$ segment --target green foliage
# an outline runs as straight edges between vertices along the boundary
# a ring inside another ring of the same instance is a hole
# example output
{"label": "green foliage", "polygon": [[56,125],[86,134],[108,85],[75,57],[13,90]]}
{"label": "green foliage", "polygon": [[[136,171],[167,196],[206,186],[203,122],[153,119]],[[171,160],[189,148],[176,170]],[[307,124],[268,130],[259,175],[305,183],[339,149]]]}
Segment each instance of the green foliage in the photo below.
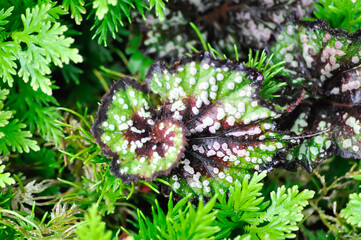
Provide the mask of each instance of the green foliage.
{"label": "green foliage", "polygon": [[299,230],[297,225],[303,218],[302,210],[308,204],[308,200],[313,198],[314,192],[309,190],[299,191],[297,186],[290,188],[283,186],[279,187],[276,192],[272,191],[270,201],[264,201],[265,196],[262,192],[263,183],[260,182],[266,177],[266,172],[262,172],[261,174],[255,173],[250,180],[244,178],[241,185],[237,180],[228,191],[221,193],[217,193],[204,207],[202,197],[199,201],[197,209],[189,202],[190,195],[180,200],[173,207],[172,194],[170,196],[167,212],[163,212],[157,200],[152,208],[152,220],[144,216],[142,212],[138,211],[139,232],[134,239],[244,239],[278,239],[295,238],[294,231]]}
{"label": "green foliage", "polygon": [[271,204],[266,212],[257,217],[257,219],[250,226],[245,228],[250,232],[250,236],[258,236],[262,238],[277,239],[294,238],[297,236],[291,232],[298,230],[297,223],[303,219],[302,209],[308,204],[308,200],[312,199],[314,195],[314,192],[307,189],[299,193],[298,187],[294,186],[286,191],[285,185],[281,187],[278,188],[276,193],[274,192],[271,193]]}
{"label": "green foliage", "polygon": [[[175,4],[180,3],[185,7],[206,4],[217,1],[117,0],[64,0],[60,1],[46,0],[9,0],[0,2],[0,207],[0,239],[120,239],[129,235],[129,239],[271,239],[295,238],[300,239],[359,239],[361,197],[359,193],[361,174],[359,162],[338,157],[333,157],[317,167],[312,175],[300,170],[295,174],[278,169],[264,178],[264,173],[254,175],[250,180],[243,177],[224,188],[197,203],[195,194],[176,198],[164,199],[161,195],[165,187],[157,188],[160,183],[172,186],[174,180],[170,178],[155,179],[156,183],[142,182],[126,184],[112,175],[112,169],[90,132],[100,96],[107,92],[112,81],[124,77],[132,77],[140,82],[144,80],[148,69],[161,49],[167,50],[156,31],[149,37],[146,32],[145,16],[156,21],[159,26],[166,28],[170,24],[157,21],[170,16],[176,16]],[[229,0],[224,5],[212,8],[205,14],[198,14],[196,9],[192,9],[197,16],[192,27],[200,38],[200,45],[218,59],[235,59],[262,72],[265,79],[259,94],[268,104],[284,92],[284,78],[288,63],[277,63],[277,53],[269,45],[267,57],[263,51],[249,53],[242,43],[223,37],[224,44],[209,45],[212,37],[201,24],[206,23],[208,28],[216,28],[218,33],[231,26],[219,24],[225,15],[213,22],[213,17],[232,9],[234,0]],[[351,0],[334,1],[320,0],[315,3],[317,17],[326,19],[330,25],[353,32],[360,28],[360,2]],[[183,46],[179,43],[190,42],[174,32],[173,38],[182,40],[173,44],[184,53],[195,47]],[[354,51],[347,51],[348,64],[359,50],[359,45],[352,44]],[[151,37],[156,50],[144,49],[145,41]],[[179,20],[184,27],[190,23],[185,13]],[[246,3],[236,9],[243,15],[243,7],[252,6]],[[283,161],[281,149],[277,154],[277,161]],[[355,120],[351,122],[355,128],[359,114],[355,114]],[[302,186],[307,190],[299,191],[295,185]],[[262,25],[256,24],[256,29],[262,31]],[[303,144],[308,144],[314,138],[308,138]],[[296,148],[290,155],[298,156]],[[192,181],[192,177],[185,175],[186,180]],[[254,144],[249,137],[245,142]],[[298,59],[293,52],[286,52]],[[318,192],[312,200],[313,191]],[[263,21],[263,12],[258,17]],[[360,109],[355,104],[352,109]],[[285,135],[276,128],[278,134]],[[118,237],[121,228],[124,232]],[[248,165],[254,164],[252,158]],[[297,78],[289,81],[297,82]]]}
{"label": "green foliage", "polygon": [[[124,26],[124,22],[123,18],[127,19],[130,24],[131,22],[131,10],[136,9],[143,18],[145,18],[144,11],[148,8],[143,0],[93,0],[93,13],[95,9],[95,20],[94,24],[91,29],[95,31],[93,38],[98,38],[98,44],[102,43],[107,47],[107,36],[109,32],[114,40],[116,38],[118,33],[123,34],[125,33]],[[155,7],[155,12],[158,18],[163,20],[163,12],[165,8],[164,0],[148,0],[149,4],[149,10]]]}
{"label": "green foliage", "polygon": [[285,186],[278,187],[277,192],[271,192],[271,202],[265,201],[261,191],[263,184],[259,182],[266,176],[266,171],[259,174],[255,173],[251,180],[244,178],[242,184],[238,182],[230,189],[229,196],[229,200],[226,193],[218,197],[219,202],[216,206],[219,211],[216,218],[221,222],[222,230],[219,235],[221,237],[227,237],[237,234],[242,234],[242,237],[250,237],[250,239],[276,239],[295,238],[296,235],[291,232],[298,230],[297,223],[303,219],[302,209],[309,203],[307,201],[313,198],[314,192],[309,190],[299,191],[297,185],[287,189]]}
{"label": "green foliage", "polygon": [[100,215],[99,217],[97,205],[93,204],[88,210],[88,214],[87,212],[84,217],[85,219],[84,221],[79,223],[75,232],[78,237],[78,239],[83,240],[107,240],[111,239],[111,237],[112,233],[110,231],[106,231],[106,227],[104,222],[102,222],[102,219]]}
{"label": "green foliage", "polygon": [[340,28],[345,29],[352,33],[360,29],[361,25],[361,2],[356,0],[321,0],[314,3],[317,10],[313,13],[317,18],[326,20],[328,24],[334,28]]}
{"label": "green foliage", "polygon": [[215,239],[214,235],[220,230],[218,226],[214,226],[214,221],[216,217],[216,211],[211,211],[215,203],[216,199],[214,196],[205,206],[200,198],[200,200],[197,209],[187,200],[191,197],[190,195],[182,199],[175,205],[173,206],[172,193],[169,198],[167,212],[164,212],[157,201],[155,203],[155,207],[152,207],[152,220],[146,217],[143,213],[138,210],[139,229],[139,233],[134,239],[186,239],[192,240],[201,239]]}
{"label": "green foliage", "polygon": [[154,62],[151,58],[144,56],[144,54],[138,49],[141,44],[142,39],[142,35],[139,33],[135,33],[134,35],[130,36],[127,46],[126,50],[126,54],[131,55],[127,58],[130,60],[126,61],[126,65],[129,71],[132,75],[139,73],[139,79],[143,80],[144,79],[148,69]]}
{"label": "green foliage", "polygon": [[349,203],[348,203],[346,208],[342,209],[340,213],[340,216],[346,219],[347,223],[354,225],[358,227],[361,227],[361,194],[353,193],[349,195],[350,200]]}
{"label": "green foliage", "polygon": [[12,112],[3,110],[5,97],[10,92],[7,90],[0,90],[0,154],[6,155],[10,153],[9,148],[13,151],[17,151],[21,153],[24,152],[29,152],[31,148],[32,150],[37,151],[40,149],[35,140],[31,139],[32,133],[23,129],[27,126],[24,124],[19,122],[19,120],[15,118],[11,119],[12,115]]}
{"label": "green foliage", "polygon": [[74,19],[76,24],[79,26],[83,19],[82,14],[86,14],[86,10],[84,6],[84,0],[63,0],[62,5],[64,8],[64,10],[71,13],[71,18],[73,18]]}
{"label": "green foliage", "polygon": [[[9,119],[12,117],[12,112],[10,111],[5,111],[3,110],[4,106],[4,102],[3,101],[7,98],[5,97],[9,94],[9,90],[5,89],[0,89],[0,127],[3,127],[9,123]],[[4,134],[2,133],[0,133],[0,138],[4,136]]]}
{"label": "green foliage", "polygon": [[165,10],[165,5],[164,1],[168,2],[168,0],[148,0],[150,5],[150,8],[153,8],[155,5],[155,9],[156,15],[161,21],[164,19],[163,11]]}
{"label": "green foliage", "polygon": [[[82,57],[78,54],[78,50],[70,47],[74,40],[69,37],[65,37],[64,33],[68,28],[58,22],[54,22],[54,7],[50,4],[42,4],[31,9],[27,9],[25,14],[21,15],[22,23],[22,28],[20,31],[8,32],[11,41],[1,42],[2,48],[2,56],[0,62],[2,66],[1,76],[3,77],[3,81],[8,83],[10,87],[13,85],[14,80],[12,75],[15,75],[18,67],[19,67],[17,74],[20,77],[27,83],[30,79],[30,84],[35,91],[39,88],[48,95],[52,94],[50,77],[48,75],[52,72],[48,64],[52,63],[56,66],[62,67],[63,63],[67,64],[71,61],[76,62],[82,62]],[[10,16],[13,8],[9,8],[5,13],[5,16]],[[19,66],[18,65],[15,60],[18,60]]]}
{"label": "green foliage", "polygon": [[254,57],[250,49],[248,57],[248,62],[244,65],[251,67],[253,67],[261,71],[264,77],[264,83],[261,92],[259,93],[263,98],[268,99],[275,97],[279,97],[273,93],[287,85],[285,82],[281,82],[277,80],[276,75],[283,73],[284,65],[285,61],[281,61],[275,64],[272,64],[272,59],[273,55],[267,56],[265,51],[263,51],[260,56],[257,50]]}
{"label": "green foliage", "polygon": [[58,147],[61,143],[61,139],[64,135],[58,123],[62,118],[61,114],[57,110],[57,109],[54,105],[58,105],[57,100],[53,97],[39,91],[34,91],[27,85],[19,82],[19,88],[22,88],[21,92],[11,92],[7,104],[11,109],[15,110],[16,114],[15,115],[20,119],[27,125],[31,132],[36,132],[44,139],[50,142],[54,142]]}
{"label": "green foliage", "polygon": [[10,185],[11,185],[15,183],[15,181],[11,176],[10,178],[10,173],[6,172],[5,174],[4,171],[5,167],[4,165],[0,165],[0,188],[3,188],[7,185],[5,184]]}

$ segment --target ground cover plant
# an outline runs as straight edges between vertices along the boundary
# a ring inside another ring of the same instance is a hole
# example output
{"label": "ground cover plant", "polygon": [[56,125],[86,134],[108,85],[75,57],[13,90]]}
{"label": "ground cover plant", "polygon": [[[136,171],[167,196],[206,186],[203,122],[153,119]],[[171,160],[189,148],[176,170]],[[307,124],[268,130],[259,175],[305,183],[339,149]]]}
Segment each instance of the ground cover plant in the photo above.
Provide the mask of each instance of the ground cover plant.
{"label": "ground cover plant", "polygon": [[361,81],[359,76],[361,52],[360,2],[350,0],[331,1],[281,0],[174,1],[156,0],[93,0],[35,1],[5,0],[0,5],[0,239],[360,239],[361,218],[359,189],[361,178]]}

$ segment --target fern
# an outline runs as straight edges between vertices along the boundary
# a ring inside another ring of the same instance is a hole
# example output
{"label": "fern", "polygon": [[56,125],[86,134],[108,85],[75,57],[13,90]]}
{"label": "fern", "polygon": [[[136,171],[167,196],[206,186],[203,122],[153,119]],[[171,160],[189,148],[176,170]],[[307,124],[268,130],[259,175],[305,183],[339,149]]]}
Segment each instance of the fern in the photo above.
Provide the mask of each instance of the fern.
{"label": "fern", "polygon": [[347,207],[341,210],[340,216],[346,219],[346,222],[355,226],[360,227],[361,227],[361,194],[353,193],[349,196],[350,199],[349,204],[348,202]]}
{"label": "fern", "polygon": [[4,188],[7,185],[11,185],[15,183],[15,181],[11,176],[10,178],[10,173],[6,172],[4,174],[5,165],[0,165],[0,188]]}
{"label": "fern", "polygon": [[262,239],[277,239],[294,238],[297,236],[291,232],[299,230],[298,229],[297,223],[303,219],[302,209],[308,204],[307,200],[312,199],[314,195],[314,191],[306,190],[299,192],[298,188],[296,185],[286,191],[285,186],[279,187],[276,192],[271,192],[271,204],[268,209],[259,216],[250,226],[246,227],[247,230],[251,236],[255,237],[257,236]]}
{"label": "fern", "polygon": [[[124,33],[123,24],[124,26],[122,12],[125,11],[125,13],[129,18],[130,10],[129,10],[130,6],[124,6],[125,3],[120,4],[120,0],[115,6],[111,6],[106,12],[102,5],[98,6],[104,10],[100,11],[96,11],[96,15],[95,22],[91,29],[96,31],[93,36],[93,39],[98,37],[98,44],[103,43],[107,47],[107,36],[109,32],[114,40],[118,33]],[[130,21],[130,17],[128,20]],[[97,6],[99,5],[94,5]]]}
{"label": "fern", "polygon": [[138,209],[139,233],[134,239],[180,239],[178,240],[185,239],[193,240],[202,239],[214,239],[213,235],[220,231],[219,227],[213,225],[216,216],[216,212],[211,212],[216,200],[214,197],[204,206],[201,199],[196,210],[188,200],[192,196],[189,195],[181,200],[173,207],[172,193],[168,202],[168,211],[165,213],[160,207],[157,201],[155,203],[155,207],[152,208],[153,221],[146,217]]}
{"label": "fern", "polygon": [[85,214],[85,220],[77,225],[77,229],[75,231],[76,234],[80,240],[107,240],[111,239],[111,232],[109,231],[105,231],[105,223],[101,221],[101,216],[98,215],[98,209],[97,207],[94,203],[90,209],[89,207],[88,213]]}
{"label": "fern", "polygon": [[68,12],[70,9],[71,14],[71,18],[73,18],[74,19],[76,24],[79,26],[83,19],[82,14],[84,14],[86,13],[86,9],[84,7],[84,0],[63,0],[62,7],[63,5],[64,10]]}
{"label": "fern", "polygon": [[1,138],[0,145],[0,154],[9,154],[10,152],[8,148],[9,147],[10,147],[12,151],[17,151],[21,153],[24,152],[28,152],[31,150],[29,149],[36,151],[40,150],[39,146],[37,145],[36,141],[31,139],[32,135],[30,131],[26,131],[22,130],[27,126],[25,124],[21,123],[16,119],[12,119],[5,127],[0,127],[0,132],[1,132],[5,135]]}
{"label": "fern", "polygon": [[[9,90],[5,89],[0,89],[0,127],[3,127],[9,123],[9,120],[12,116],[12,112],[10,111],[5,111],[3,110],[4,106],[4,104],[3,102],[8,94],[9,94]],[[0,138],[4,136],[3,135],[0,131]]]}
{"label": "fern", "polygon": [[[164,19],[164,15],[163,13],[165,9],[165,5],[163,1],[163,0],[148,0],[150,5],[151,10],[155,5],[155,9],[156,15],[161,21]],[[164,1],[168,2],[168,0],[166,0]]]}
{"label": "fern", "polygon": [[16,111],[15,116],[28,126],[29,130],[38,134],[44,139],[48,142],[52,142],[59,147],[61,144],[61,139],[64,135],[62,129],[57,121],[62,120],[62,116],[57,110],[56,105],[59,105],[55,98],[44,93],[39,91],[33,91],[29,86],[21,82],[15,86],[22,90],[16,93],[13,88],[12,90],[7,103],[8,107]]}
{"label": "fern", "polygon": [[[59,67],[63,67],[63,63],[67,64],[71,61],[76,62],[82,62],[82,57],[78,54],[78,50],[69,47],[73,43],[73,39],[63,35],[68,28],[58,22],[53,21],[64,13],[57,7],[51,4],[42,4],[42,5],[27,9],[25,15],[21,15],[23,28],[19,31],[5,33],[13,40],[7,39],[7,42],[0,42],[0,64],[1,66],[0,75],[3,79],[11,87],[14,81],[13,75],[17,74],[26,82],[30,81],[30,85],[36,90],[39,88],[48,95],[52,94],[50,77],[48,75],[52,72],[49,66],[50,62]],[[6,17],[10,17],[14,8],[10,7],[6,11],[2,11],[3,15],[0,25],[7,25]]]}
{"label": "fern", "polygon": [[126,18],[129,23],[131,23],[131,10],[136,9],[145,20],[144,9],[148,9],[150,10],[155,7],[155,12],[159,19],[163,20],[163,12],[165,8],[164,0],[148,0],[150,7],[148,8],[146,4],[141,0],[124,0],[120,1],[116,0],[93,0],[93,10],[95,17],[94,25],[92,26],[91,30],[96,30],[92,38],[98,38],[98,44],[102,43],[107,47],[107,36],[109,32],[114,40],[118,34],[125,34],[125,30],[123,27],[125,23],[123,19]]}
{"label": "fern", "polygon": [[23,130],[26,126],[25,124],[19,123],[17,119],[12,119],[12,112],[3,110],[4,105],[4,101],[9,91],[5,89],[0,91],[0,153],[5,155],[10,153],[9,148],[13,151],[24,152],[29,152],[31,148],[32,150],[36,151],[40,149],[35,141],[30,139],[33,135],[28,131]]}
{"label": "fern", "polygon": [[226,192],[218,197],[219,204],[215,206],[219,211],[217,217],[223,230],[217,236],[221,238],[241,234],[243,239],[283,239],[296,237],[290,232],[298,230],[297,222],[301,221],[303,216],[301,212],[304,206],[308,205],[307,201],[313,197],[314,192],[309,190],[305,190],[299,194],[297,186],[286,190],[285,186],[278,188],[277,193],[271,192],[271,205],[264,201],[261,191],[263,184],[259,182],[266,176],[266,172],[262,172],[261,174],[255,173],[250,181],[244,177],[242,184],[236,182],[233,188],[230,189],[228,201]]}

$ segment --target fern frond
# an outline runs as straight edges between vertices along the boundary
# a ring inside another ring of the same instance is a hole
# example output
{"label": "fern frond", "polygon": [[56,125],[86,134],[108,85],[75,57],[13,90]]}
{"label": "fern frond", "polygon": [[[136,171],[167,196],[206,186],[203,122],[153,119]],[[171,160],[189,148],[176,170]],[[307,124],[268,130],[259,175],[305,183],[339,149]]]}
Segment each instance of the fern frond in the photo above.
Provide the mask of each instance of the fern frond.
{"label": "fern frond", "polygon": [[19,83],[19,87],[23,90],[18,93],[14,91],[11,92],[8,99],[7,104],[11,109],[16,111],[15,116],[22,121],[22,123],[26,124],[29,130],[40,135],[41,137],[49,142],[54,142],[56,146],[61,146],[61,140],[64,136],[62,128],[57,121],[62,121],[62,115],[58,112],[56,107],[58,103],[54,97],[38,91],[38,92],[33,91],[29,86],[23,83]]}
{"label": "fern frond", "polygon": [[91,239],[104,240],[110,240],[112,235],[110,231],[106,231],[105,228],[106,230],[105,222],[102,222],[101,216],[98,213],[98,208],[96,204],[94,204],[88,209],[88,214],[87,212],[84,216],[85,220],[77,225],[77,229],[75,231],[76,235],[78,236],[80,240],[87,240]]}
{"label": "fern frond", "polygon": [[0,165],[0,188],[4,188],[6,185],[10,185],[15,184],[15,180],[11,177],[10,178],[10,173],[6,172],[4,174],[5,165]]}
{"label": "fern frond", "polygon": [[62,5],[65,11],[69,11],[70,9],[71,14],[71,18],[74,19],[76,24],[79,26],[83,19],[82,15],[86,13],[86,10],[84,6],[84,0],[63,0],[63,1]]}
{"label": "fern frond", "polygon": [[188,200],[191,196],[190,195],[182,199],[173,207],[172,193],[169,198],[167,214],[160,207],[157,201],[155,203],[155,207],[152,208],[153,221],[144,216],[142,212],[138,211],[139,229],[140,227],[139,233],[134,239],[188,239],[192,240],[201,239],[214,239],[212,236],[216,234],[220,230],[219,227],[214,225],[214,221],[217,213],[211,211],[215,203],[216,198],[213,198],[204,206],[201,199],[197,209],[194,208]]}
{"label": "fern frond", "polygon": [[330,26],[334,28],[342,28],[348,30],[351,34],[361,28],[361,2],[354,0],[340,0],[336,1],[330,0],[320,0],[314,2],[316,10],[313,14],[319,19],[325,19]]}
{"label": "fern frond", "polygon": [[222,230],[217,236],[219,238],[229,237],[232,233],[239,232],[247,232],[240,236],[243,239],[279,239],[292,238],[295,236],[292,232],[298,230],[297,222],[301,221],[303,217],[302,213],[303,208],[309,203],[306,201],[313,197],[314,192],[306,189],[300,193],[296,185],[292,188],[288,189],[284,186],[277,189],[277,193],[271,192],[271,204],[267,200],[265,203],[261,192],[263,184],[261,182],[266,175],[265,171],[260,174],[255,173],[250,181],[246,178],[243,179],[242,184],[236,182],[233,189],[232,187],[228,193],[224,193],[218,197],[219,204],[215,205],[218,210],[217,219],[220,223]]}
{"label": "fern frond", "polygon": [[[52,94],[50,77],[46,76],[51,73],[51,71],[48,65],[52,62],[56,66],[62,67],[63,63],[67,64],[71,61],[77,63],[82,61],[82,57],[78,54],[78,50],[70,47],[74,40],[71,38],[63,36],[68,27],[57,22],[53,23],[51,14],[52,6],[51,4],[42,4],[40,7],[36,5],[33,9],[28,8],[25,15],[22,15],[22,19],[24,30],[17,32],[13,32],[11,36],[16,44],[15,47],[16,51],[12,54],[19,60],[20,66],[18,75],[23,78],[25,82],[31,81],[31,85],[35,91],[39,88],[45,93],[49,95]],[[25,50],[21,50],[20,43],[24,43],[28,46]]]}
{"label": "fern frond", "polygon": [[251,225],[246,228],[251,235],[260,237],[262,239],[270,238],[271,239],[275,239],[294,238],[297,236],[291,232],[298,230],[297,223],[303,219],[302,209],[308,204],[308,200],[314,196],[314,192],[307,189],[299,193],[298,186],[294,186],[286,191],[286,187],[283,186],[279,188],[278,187],[277,192],[271,192],[271,204],[268,209],[259,216]]}
{"label": "fern frond", "polygon": [[0,154],[10,154],[9,147],[13,151],[17,151],[21,153],[24,152],[29,152],[31,148],[31,150],[36,151],[40,150],[39,146],[38,146],[36,141],[31,139],[32,135],[30,131],[26,131],[22,130],[27,126],[24,124],[19,122],[17,119],[13,119],[5,126],[0,128],[0,133],[3,133],[3,137],[1,138],[0,145]]}
{"label": "fern frond", "polygon": [[157,17],[162,21],[164,19],[164,15],[163,13],[165,9],[165,5],[164,1],[168,2],[168,0],[148,0],[148,1],[150,5],[150,9],[152,9],[155,5],[155,12]]}
{"label": "fern frond", "polygon": [[[3,102],[8,94],[9,94],[9,90],[5,89],[0,89],[0,127],[3,127],[9,123],[9,120],[12,116],[13,115],[11,111],[7,111],[3,110],[4,106],[4,104]],[[0,131],[0,139],[3,135]]]}
{"label": "fern frond", "polygon": [[341,217],[346,219],[346,222],[352,225],[359,227],[361,227],[361,194],[353,193],[352,192],[349,197],[350,200],[346,208],[342,209],[340,215]]}

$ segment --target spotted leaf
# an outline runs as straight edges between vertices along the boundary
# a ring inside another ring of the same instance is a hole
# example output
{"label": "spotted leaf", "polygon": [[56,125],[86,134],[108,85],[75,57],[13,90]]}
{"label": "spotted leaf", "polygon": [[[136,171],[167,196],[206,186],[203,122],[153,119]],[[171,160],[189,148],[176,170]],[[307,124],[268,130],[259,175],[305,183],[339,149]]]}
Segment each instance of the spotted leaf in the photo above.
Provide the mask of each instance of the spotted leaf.
{"label": "spotted leaf", "polygon": [[297,107],[295,111],[284,117],[283,121],[287,121],[287,123],[281,123],[284,125],[301,138],[308,136],[302,143],[295,146],[286,152],[286,160],[284,164],[285,168],[292,170],[296,170],[295,166],[301,165],[306,170],[310,172],[321,162],[332,155],[336,153],[336,145],[333,140],[333,128],[338,127],[336,122],[331,119],[328,114],[330,109],[328,106],[319,102],[319,103],[313,105],[309,105],[305,103]]}
{"label": "spotted leaf", "polygon": [[336,143],[338,148],[337,150],[337,154],[345,158],[352,158],[361,159],[361,107],[355,107],[351,108],[339,107],[333,115],[336,116],[338,123],[339,128],[335,133],[334,139],[336,139]]}
{"label": "spotted leaf", "polygon": [[239,63],[226,60],[215,60],[208,52],[190,57],[183,58],[168,69],[165,64],[157,63],[151,67],[146,80],[151,90],[159,95],[162,102],[163,114],[173,119],[183,122],[188,131],[186,136],[188,144],[180,167],[174,169],[168,178],[173,189],[182,195],[191,192],[201,195],[212,195],[216,189],[227,189],[234,180],[249,177],[251,172],[266,169],[271,170],[279,163],[277,154],[287,148],[291,138],[284,138],[282,133],[277,132],[274,122],[270,120],[280,116],[273,105],[267,103],[258,96],[264,80],[262,74],[255,69],[246,67]]}
{"label": "spotted leaf", "polygon": [[173,189],[182,195],[193,192],[199,195],[211,196],[217,189],[226,190],[237,179],[249,178],[254,171],[271,170],[280,163],[277,154],[285,150],[289,143],[289,140],[282,137],[269,128],[272,125],[268,123],[259,123],[241,127],[231,132],[221,132],[214,136],[192,137],[188,140],[189,146],[186,150],[182,163],[179,168],[173,170],[170,175],[169,180]]}
{"label": "spotted leaf", "polygon": [[246,67],[242,64],[226,60],[215,60],[208,52],[201,54],[197,54],[194,58],[187,57],[177,62],[170,68],[161,63],[156,63],[151,67],[147,77],[147,83],[152,91],[160,95],[162,102],[166,105],[164,114],[171,115],[176,120],[182,120],[191,134],[199,134],[204,133],[213,134],[220,130],[225,130],[248,124],[252,122],[275,118],[280,116],[272,104],[267,104],[258,96],[264,79],[261,73],[251,68]]}
{"label": "spotted leaf", "polygon": [[146,87],[133,80],[126,78],[122,78],[112,86],[109,93],[104,96],[98,112],[98,117],[93,126],[92,131],[96,140],[101,147],[105,155],[113,158],[112,163],[112,171],[115,176],[120,177],[125,181],[141,179],[152,179],[161,174],[167,174],[171,168],[177,165],[181,155],[184,150],[185,141],[183,124],[166,118],[157,118],[156,113],[150,103]]}
{"label": "spotted leaf", "polygon": [[[159,62],[152,65],[147,74],[144,86],[130,79],[122,79],[114,84],[109,93],[105,95],[99,109],[98,118],[93,127],[93,133],[106,155],[112,157],[112,171],[114,175],[125,180],[152,179],[157,176],[170,174],[166,177],[175,191],[182,195],[192,192],[196,194],[209,196],[219,189],[227,189],[235,180],[250,176],[254,171],[271,170],[281,162],[280,153],[287,149],[291,141],[299,142],[277,130],[274,120],[282,115],[277,111],[275,105],[267,102],[259,96],[264,79],[260,71],[237,62],[215,59],[208,53],[199,53],[192,57],[185,57],[168,67],[163,63]],[[158,106],[152,106],[148,93],[158,95],[160,102]]]}
{"label": "spotted leaf", "polygon": [[360,149],[359,121],[360,116],[359,105],[361,101],[361,83],[359,75],[360,67],[361,47],[360,32],[350,35],[345,30],[329,29],[323,20],[318,20],[313,22],[288,23],[276,37],[277,41],[271,49],[275,54],[275,61],[286,60],[286,70],[290,75],[293,82],[290,86],[295,86],[299,83],[308,90],[308,99],[298,108],[299,110],[292,113],[293,117],[288,117],[288,122],[293,124],[290,129],[297,134],[310,134],[321,133],[304,141],[301,145],[296,146],[289,151],[286,158],[290,168],[296,163],[301,163],[309,172],[324,159],[336,154],[345,158],[361,158]]}
{"label": "spotted leaf", "polygon": [[298,134],[316,135],[289,150],[287,153],[285,166],[292,169],[295,164],[301,164],[307,171],[312,171],[315,166],[332,155],[337,155],[346,158],[361,158],[361,109],[358,107],[335,106],[326,102],[319,101],[308,106],[305,104],[302,105],[295,111],[302,110],[298,117],[294,122],[291,130]]}
{"label": "spotted leaf", "polygon": [[250,1],[230,0],[204,0],[200,1],[188,0],[171,0],[166,6],[164,13],[165,21],[161,21],[149,13],[145,22],[140,17],[138,21],[142,26],[137,29],[143,29],[144,39],[144,52],[153,55],[157,58],[175,59],[184,55],[191,50],[188,46],[189,44],[200,48],[199,44],[199,38],[194,30],[190,30],[189,22],[193,22],[208,42],[217,49],[224,49],[224,52],[233,52],[233,44],[235,43],[243,49],[247,51],[240,55],[246,56],[249,48],[255,49],[264,48],[266,43],[268,42],[277,26],[284,23],[291,15],[297,19],[309,16],[313,9],[313,1],[307,0],[254,0]]}
{"label": "spotted leaf", "polygon": [[324,86],[324,93],[326,98],[333,102],[352,105],[356,105],[361,103],[361,67],[356,67],[351,69],[350,69],[343,72],[339,75],[333,79],[328,82],[330,83]]}
{"label": "spotted leaf", "polygon": [[323,20],[317,20],[313,22],[309,22],[287,23],[276,36],[277,41],[271,48],[275,61],[286,61],[286,70],[291,76],[293,82],[301,82],[315,95],[321,95],[338,102],[347,103],[359,103],[361,99],[361,83],[359,77],[359,69],[361,54],[361,43],[360,32],[350,36],[346,30],[330,29]]}

